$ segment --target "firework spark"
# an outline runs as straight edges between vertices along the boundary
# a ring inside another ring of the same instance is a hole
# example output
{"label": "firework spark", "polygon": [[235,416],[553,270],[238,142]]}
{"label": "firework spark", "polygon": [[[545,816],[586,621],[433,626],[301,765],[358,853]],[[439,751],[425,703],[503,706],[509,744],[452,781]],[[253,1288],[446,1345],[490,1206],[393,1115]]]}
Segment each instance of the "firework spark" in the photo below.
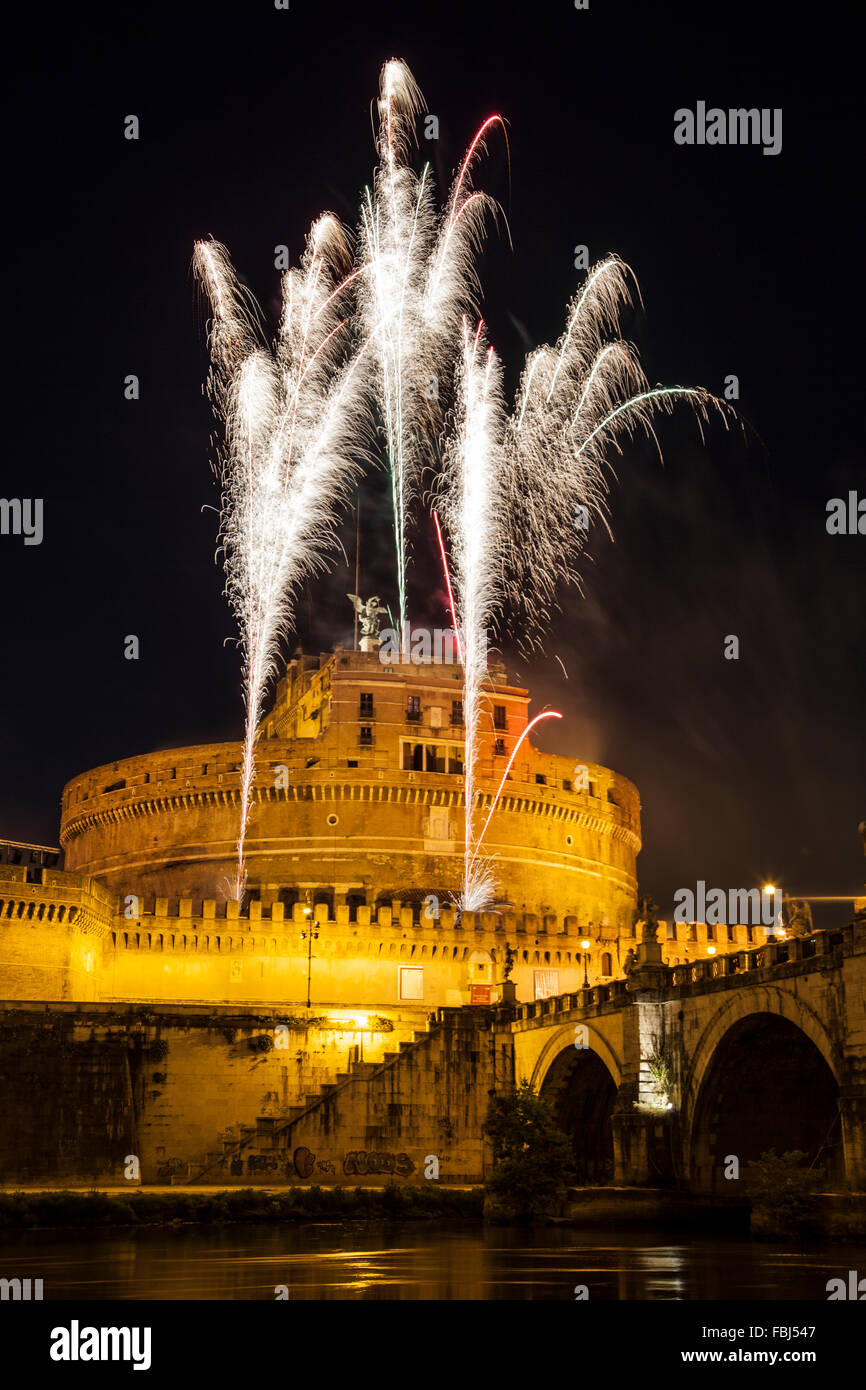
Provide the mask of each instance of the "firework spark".
{"label": "firework spark", "polygon": [[444,515],[451,542],[464,674],[463,710],[465,735],[464,768],[465,813],[464,842],[464,874],[460,905],[463,910],[480,910],[490,902],[496,886],[491,864],[479,856],[475,832],[475,809],[484,706],[483,683],[487,674],[487,635],[502,597],[499,564],[507,533],[508,519],[499,504],[505,461],[503,446],[505,421],[501,364],[491,348],[486,346],[481,322],[473,334],[464,318],[457,398],[456,429],[446,448],[443,481]]}
{"label": "firework spark", "polygon": [[679,400],[687,400],[702,425],[713,408],[728,422],[723,404],[702,388],[649,387],[634,348],[618,336],[621,310],[632,302],[628,287],[633,273],[618,257],[612,255],[594,267],[570,305],[566,329],[555,347],[544,345],[528,356],[507,430],[505,447],[509,460],[508,510],[514,521],[508,563],[513,612],[518,615],[519,643],[524,652],[539,644],[561,584],[578,581],[577,566],[594,519],[610,532],[607,502],[612,452],[621,452],[622,440],[641,430],[655,438],[652,420],[657,413],[670,411]]}
{"label": "firework spark", "polygon": [[263,344],[257,308],[238,283],[225,248],[212,240],[197,244],[193,265],[212,305],[210,395],[225,428],[220,460],[222,491],[220,542],[225,558],[226,594],[237,621],[243,657],[245,728],[241,774],[241,809],[235,896],[242,898],[246,882],[245,842],[252,808],[256,746],[266,690],[275,670],[280,643],[293,625],[293,596],[301,582],[322,566],[336,533],[336,512],[359,472],[359,429],[365,413],[365,353],[363,347],[352,354],[344,301],[351,253],[341,225],[328,214],[313,224],[301,266],[283,276],[283,311],[274,349]]}
{"label": "firework spark", "polygon": [[452,437],[446,444],[442,508],[451,539],[459,620],[464,646],[465,796],[464,872],[461,907],[478,911],[491,903],[495,888],[494,862],[480,853],[483,838],[499,799],[501,784],[480,834],[474,824],[478,760],[486,671],[479,635],[499,617],[505,598],[526,617],[514,633],[524,650],[538,644],[561,582],[574,580],[591,519],[600,519],[609,531],[607,506],[609,455],[640,428],[653,436],[653,414],[670,410],[679,398],[686,399],[703,422],[712,406],[725,418],[723,405],[704,390],[684,387],[649,387],[633,348],[616,336],[622,306],[628,302],[628,268],[614,256],[595,266],[570,306],[566,330],[554,348],[543,346],[528,357],[512,412],[507,415],[502,399],[501,368],[491,349],[484,351],[481,324],[473,340],[464,323],[461,374]]}
{"label": "firework spark", "polygon": [[382,68],[379,103],[378,168],[363,200],[359,238],[360,257],[358,294],[363,333],[371,342],[376,396],[381,414],[391,483],[401,632],[406,618],[408,527],[421,469],[440,424],[440,401],[454,372],[454,341],[462,314],[474,312],[478,289],[474,259],[482,241],[485,213],[498,211],[489,196],[471,190],[470,172],[488,130],[502,119],[492,116],[475,137],[455,181],[445,214],[438,213],[430,165],[417,174],[408,163],[415,143],[415,119],[425,109],[423,97],[406,64],[392,59]]}

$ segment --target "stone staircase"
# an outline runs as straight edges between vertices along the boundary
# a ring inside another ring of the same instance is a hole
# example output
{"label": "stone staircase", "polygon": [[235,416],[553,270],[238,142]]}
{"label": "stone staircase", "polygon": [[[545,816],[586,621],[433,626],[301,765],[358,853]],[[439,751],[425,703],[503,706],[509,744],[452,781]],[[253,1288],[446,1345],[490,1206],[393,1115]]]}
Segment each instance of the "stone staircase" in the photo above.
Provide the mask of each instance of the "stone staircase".
{"label": "stone staircase", "polygon": [[249,1184],[250,1159],[260,1160],[259,1178],[272,1171],[274,1183],[298,1179],[297,1172],[285,1172],[293,1129],[350,1087],[368,1082],[374,1077],[396,1067],[405,1056],[428,1043],[437,1026],[428,1023],[424,1030],[415,1030],[411,1041],[401,1041],[396,1050],[385,1051],[380,1062],[354,1060],[347,1071],[337,1073],[333,1081],[320,1084],[317,1091],[306,1094],[304,1102],[289,1107],[282,1116],[259,1116],[255,1124],[235,1126],[240,1136],[208,1151],[198,1160],[171,1175],[171,1185]]}

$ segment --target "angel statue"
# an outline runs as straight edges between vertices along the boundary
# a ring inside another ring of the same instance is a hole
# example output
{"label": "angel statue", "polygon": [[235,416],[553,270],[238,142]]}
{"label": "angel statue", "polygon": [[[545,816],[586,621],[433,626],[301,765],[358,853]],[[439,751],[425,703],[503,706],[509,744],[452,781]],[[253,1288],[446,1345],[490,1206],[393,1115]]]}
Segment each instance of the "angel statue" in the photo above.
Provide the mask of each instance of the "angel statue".
{"label": "angel statue", "polygon": [[384,611],[381,607],[378,596],[373,596],[366,603],[357,595],[348,593],[347,597],[352,601],[361,626],[361,638],[360,647],[362,651],[374,651],[378,643],[379,626],[384,616]]}

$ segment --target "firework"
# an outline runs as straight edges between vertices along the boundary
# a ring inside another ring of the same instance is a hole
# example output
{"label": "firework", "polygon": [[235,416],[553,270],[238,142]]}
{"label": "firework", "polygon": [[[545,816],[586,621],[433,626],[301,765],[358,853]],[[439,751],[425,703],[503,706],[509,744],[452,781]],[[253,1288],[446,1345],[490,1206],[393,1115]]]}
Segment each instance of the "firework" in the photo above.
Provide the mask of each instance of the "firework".
{"label": "firework", "polygon": [[293,597],[299,584],[323,565],[335,537],[337,510],[359,473],[359,431],[365,412],[364,348],[352,354],[345,305],[350,250],[338,221],[327,214],[313,226],[301,265],[283,276],[283,312],[274,348],[263,344],[258,309],[238,284],[225,249],[214,241],[197,244],[193,265],[212,303],[210,395],[225,428],[220,463],[222,490],[220,540],[225,559],[226,594],[237,621],[242,652],[245,714],[236,897],[242,898],[246,881],[245,840],[252,808],[256,745],[266,690],[275,670],[280,643],[293,625]]}
{"label": "firework", "polygon": [[418,175],[408,163],[415,143],[415,119],[424,109],[423,97],[406,64],[393,59],[383,66],[380,80],[378,153],[379,163],[371,188],[366,189],[361,212],[358,294],[363,333],[371,345],[376,397],[382,421],[391,485],[401,632],[405,623],[409,520],[421,470],[440,424],[440,401],[453,374],[455,337],[462,315],[473,311],[478,292],[475,257],[482,238],[485,213],[497,210],[489,196],[471,190],[471,167],[483,145],[485,133],[501,119],[492,116],[475,136],[455,182],[444,214],[439,213],[429,164]]}
{"label": "firework", "polygon": [[635,283],[631,270],[613,255],[591,269],[585,283],[570,304],[565,332],[554,347],[544,345],[528,356],[508,425],[505,449],[509,460],[507,508],[512,518],[512,541],[508,555],[509,591],[520,647],[526,652],[542,639],[560,584],[578,581],[578,565],[593,519],[610,531],[607,506],[612,454],[621,452],[622,440],[641,430],[655,438],[652,420],[657,413],[670,411],[679,399],[688,401],[702,426],[712,408],[728,423],[722,403],[703,389],[677,386],[650,388],[633,347],[618,336],[621,310],[631,302],[629,282]]}
{"label": "firework", "polygon": [[478,853],[474,822],[483,711],[482,686],[487,674],[487,634],[502,598],[500,559],[508,532],[508,518],[498,503],[506,464],[503,450],[505,418],[501,365],[492,348],[486,345],[481,322],[473,334],[464,319],[457,395],[456,428],[446,447],[442,485],[445,521],[450,535],[464,675],[463,707],[465,735],[464,766],[465,817],[464,840],[464,877],[460,904],[464,910],[479,910],[491,900],[495,887],[492,868]]}
{"label": "firework", "polygon": [[[633,348],[617,336],[621,309],[628,300],[629,268],[613,256],[592,269],[569,309],[566,330],[555,347],[539,347],[527,360],[512,412],[506,413],[502,398],[501,367],[492,350],[484,347],[481,325],[472,339],[464,321],[461,368],[452,436],[446,443],[442,508],[451,541],[464,664],[465,782],[464,876],[460,905],[474,911],[490,905],[496,889],[494,860],[482,854],[482,843],[501,794],[504,777],[479,834],[475,824],[480,736],[486,718],[484,629],[494,625],[507,597],[510,609],[526,616],[513,632],[524,651],[540,641],[560,583],[577,579],[576,567],[593,517],[609,528],[607,502],[610,453],[640,428],[653,435],[653,413],[670,410],[679,397],[688,400],[702,422],[712,406],[724,414],[723,406],[705,390],[682,387],[649,387]],[[529,725],[511,754],[507,774]]]}

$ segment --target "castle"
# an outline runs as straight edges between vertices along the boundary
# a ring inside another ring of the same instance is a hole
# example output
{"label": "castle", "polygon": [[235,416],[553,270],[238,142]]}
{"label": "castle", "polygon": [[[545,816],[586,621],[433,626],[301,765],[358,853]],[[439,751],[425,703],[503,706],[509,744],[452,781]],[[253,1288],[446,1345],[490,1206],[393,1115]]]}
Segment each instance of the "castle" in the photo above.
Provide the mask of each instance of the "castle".
{"label": "castle", "polygon": [[[548,997],[619,975],[634,935],[641,806],[635,785],[610,769],[539,751],[526,738],[517,751],[485,840],[502,886],[496,912],[461,915],[454,907],[463,874],[463,749],[462,668],[381,661],[378,653],[338,649],[332,655],[292,659],[262,726],[247,850],[248,892],[243,906],[229,896],[236,865],[240,799],[240,745],[203,745],[132,757],[81,774],[63,789],[60,852],[8,843],[0,873],[7,894],[19,884],[27,911],[4,911],[3,920],[29,924],[18,954],[6,931],[4,998],[49,1000],[306,1004],[320,1008],[404,1008],[424,1015],[439,1006],[494,1002],[504,977],[505,945],[515,952],[509,971],[520,1001]],[[527,727],[529,691],[509,684],[502,666],[490,668],[489,716],[482,734],[479,816],[489,810],[511,755]],[[711,942],[683,929],[664,943],[665,958],[676,964],[705,953]]]}
{"label": "castle", "polygon": [[[641,845],[639,796],[633,784],[608,768],[538,751],[526,737],[530,692],[510,684],[502,665],[489,667],[479,781],[479,811],[488,811],[508,769],[485,843],[502,887],[495,910],[475,914],[455,908],[463,867],[464,738],[461,667],[383,659],[382,652],[338,649],[330,655],[294,657],[260,729],[244,903],[229,896],[238,850],[241,745],[205,745],[131,757],[77,776],[63,789],[60,849],[5,843],[0,854],[0,975],[7,1112],[19,1117],[0,1159],[5,1178],[119,1181],[125,1156],[138,1155],[142,1180],[244,1179],[273,1171],[251,1138],[306,1121],[347,1084],[364,1100],[333,1130],[351,1159],[343,1177],[416,1174],[436,1133],[462,1115],[460,1154],[450,1176],[477,1179],[485,1169],[481,1126],[489,1092],[514,1078],[513,1048],[503,1008],[542,1008],[563,996],[605,999],[639,955],[636,862]],[[756,944],[751,927],[665,924],[655,960],[677,968]],[[426,1084],[417,1077],[412,1124],[400,1130],[404,1103],[387,1068],[424,1044]],[[325,1180],[307,1161],[288,1157],[292,1180]],[[375,1169],[390,1134],[404,1137],[390,1169]],[[58,1112],[33,1107],[36,1074]],[[373,1075],[386,1087],[373,1103]]]}

